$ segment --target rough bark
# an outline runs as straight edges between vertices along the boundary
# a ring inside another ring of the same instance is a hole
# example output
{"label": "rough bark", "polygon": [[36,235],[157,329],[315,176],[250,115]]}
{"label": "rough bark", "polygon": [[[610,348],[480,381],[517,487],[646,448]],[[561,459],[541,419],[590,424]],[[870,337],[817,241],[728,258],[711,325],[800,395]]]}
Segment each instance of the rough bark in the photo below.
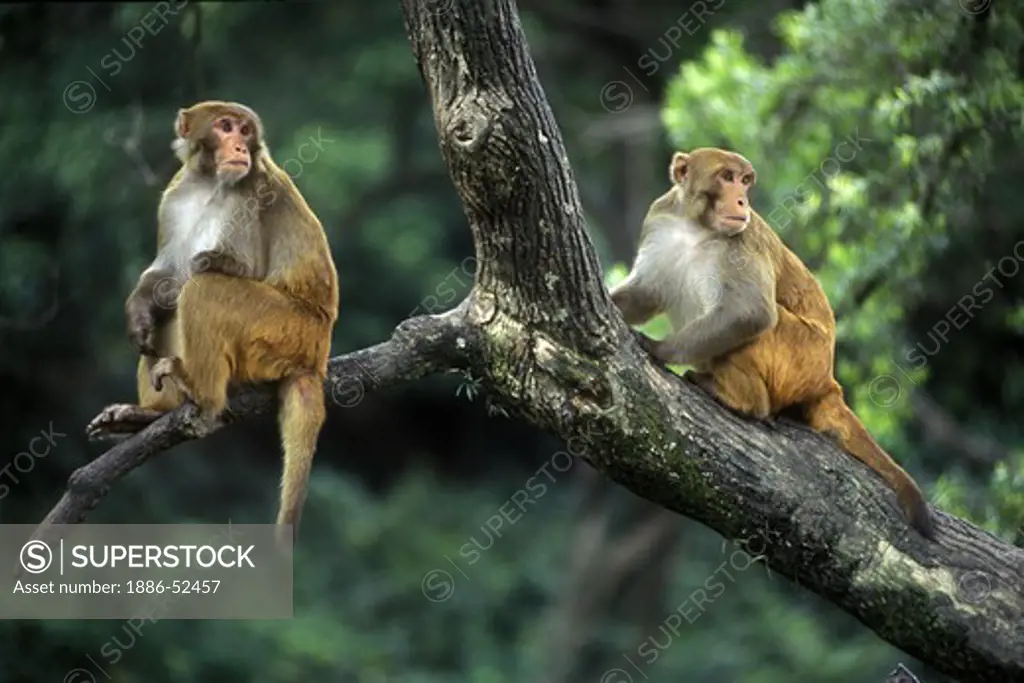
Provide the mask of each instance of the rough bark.
{"label": "rough bark", "polygon": [[1024,553],[971,525],[936,511],[939,541],[931,544],[907,529],[888,490],[871,472],[810,431],[788,424],[756,424],[728,413],[691,385],[650,364],[612,308],[582,220],[582,213],[561,137],[539,83],[512,0],[453,0],[442,7],[413,0],[403,0],[407,33],[432,100],[441,150],[465,206],[481,266],[472,299],[484,365],[476,368],[489,390],[525,419],[566,439],[586,438],[586,458],[599,470],[643,497],[702,522],[726,536],[753,544],[773,569],[839,605],[897,647],[966,682],[1024,680]]}
{"label": "rough bark", "polygon": [[[562,140],[538,80],[512,0],[403,0],[407,32],[434,108],[441,150],[464,205],[476,245],[477,281],[466,302],[449,314],[406,320],[389,342],[333,360],[328,390],[343,405],[373,389],[450,368],[467,368],[508,412],[583,447],[581,456],[606,475],[646,499],[703,523],[767,561],[772,569],[840,606],[892,644],[961,681],[1001,683],[1024,679],[1024,552],[963,521],[936,511],[938,540],[929,543],[906,528],[889,490],[870,471],[809,430],[785,423],[755,423],[729,413],[695,387],[649,362],[612,306],[588,235]],[[114,480],[159,451],[203,434],[183,407],[120,444],[71,476],[69,491],[46,521],[79,522]],[[234,420],[272,407],[271,393],[235,392],[230,411]]]}

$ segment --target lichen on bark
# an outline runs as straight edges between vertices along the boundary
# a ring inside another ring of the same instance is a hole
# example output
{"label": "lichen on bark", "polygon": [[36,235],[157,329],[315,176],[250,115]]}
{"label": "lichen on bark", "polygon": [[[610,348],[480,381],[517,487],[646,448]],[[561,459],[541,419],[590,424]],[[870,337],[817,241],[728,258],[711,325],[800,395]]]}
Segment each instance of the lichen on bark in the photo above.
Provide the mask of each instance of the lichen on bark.
{"label": "lichen on bark", "polygon": [[[776,572],[831,601],[896,646],[958,680],[985,683],[1024,680],[1024,553],[966,522],[936,511],[938,539],[929,543],[906,526],[886,485],[868,469],[807,428],[781,422],[755,422],[729,413],[693,385],[649,361],[612,305],[587,231],[564,145],[534,68],[513,0],[447,0],[444,4],[403,0],[406,30],[433,106],[441,151],[466,210],[477,258],[476,283],[466,300],[448,314],[413,317],[400,324],[388,341],[331,359],[325,391],[340,406],[380,389],[453,368],[479,378],[501,409],[579,446],[570,450],[610,478],[650,501],[699,521],[746,548],[757,542],[757,554]],[[210,431],[197,428],[186,405],[131,436],[71,475],[68,490],[36,532],[37,539],[51,524],[80,522],[119,478],[154,455]],[[234,423],[274,408],[273,387],[234,388],[228,414]]]}

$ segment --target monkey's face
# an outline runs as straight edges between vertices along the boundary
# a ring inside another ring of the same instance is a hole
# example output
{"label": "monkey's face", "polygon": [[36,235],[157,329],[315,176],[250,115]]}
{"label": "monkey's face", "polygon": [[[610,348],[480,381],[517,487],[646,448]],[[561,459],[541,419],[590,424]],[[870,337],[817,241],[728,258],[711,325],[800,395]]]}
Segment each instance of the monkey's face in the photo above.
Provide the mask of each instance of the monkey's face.
{"label": "monkey's face", "polygon": [[695,150],[689,154],[676,153],[669,170],[674,182],[681,187],[688,216],[710,230],[729,236],[738,235],[749,225],[751,214],[748,192],[755,182],[756,176],[751,164],[740,155],[713,148]]}
{"label": "monkey's face", "polygon": [[709,227],[729,236],[739,234],[749,225],[751,214],[748,195],[748,191],[754,182],[754,170],[737,165],[728,164],[717,169],[709,185],[713,190],[709,193],[713,198],[710,208]]}
{"label": "monkey's face", "polygon": [[262,143],[262,127],[256,113],[242,104],[217,101],[207,101],[179,111],[175,124],[177,139],[174,147],[183,162],[190,164],[202,174],[216,176],[219,181],[232,185],[247,177],[256,164]]}
{"label": "monkey's face", "polygon": [[234,114],[225,114],[215,119],[207,136],[208,147],[212,148],[214,165],[218,179],[230,185],[237,183],[248,175],[253,165],[253,151],[257,148],[256,127],[246,116]]}

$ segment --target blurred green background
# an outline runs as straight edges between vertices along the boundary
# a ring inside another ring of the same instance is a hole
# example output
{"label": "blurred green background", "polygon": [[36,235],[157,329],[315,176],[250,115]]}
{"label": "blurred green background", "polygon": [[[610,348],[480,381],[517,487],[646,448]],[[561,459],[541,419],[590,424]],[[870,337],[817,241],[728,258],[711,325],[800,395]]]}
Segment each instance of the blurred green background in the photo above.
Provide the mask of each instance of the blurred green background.
{"label": "blurred green background", "polygon": [[[753,204],[820,277],[839,316],[839,376],[857,413],[939,506],[1024,546],[1024,289],[1023,4],[1012,0],[705,0],[694,4],[621,0],[521,0],[520,11],[538,72],[565,139],[592,235],[612,283],[629,263],[646,205],[665,190],[671,149],[715,145],[742,151],[759,171]],[[134,632],[122,621],[0,622],[0,681],[159,683],[204,681],[527,682],[846,683],[880,681],[901,660],[928,682],[946,680],[883,642],[852,618],[757,563],[734,576],[695,621],[669,631],[664,623],[732,552],[717,534],[646,503],[577,462],[566,469],[565,445],[489,409],[485,392],[459,376],[444,376],[333,405],[321,439],[297,560],[294,621],[159,621]],[[133,398],[135,357],[124,333],[123,301],[155,250],[155,205],[176,164],[169,148],[176,109],[202,99],[241,100],[262,114],[274,158],[291,174],[328,231],[341,279],[341,309],[333,344],[338,354],[381,341],[407,315],[451,308],[472,286],[472,245],[460,204],[440,158],[430,105],[405,36],[398,2],[319,2],[0,5],[0,467],[0,523],[38,523],[58,499],[69,474],[104,450],[84,439],[83,425],[107,403]],[[274,514],[280,459],[274,422],[270,417],[164,453],[119,483],[89,519],[106,523],[269,522]],[[529,481],[534,488],[526,512],[495,534],[486,524]],[[53,438],[45,457],[12,461],[41,430]]]}

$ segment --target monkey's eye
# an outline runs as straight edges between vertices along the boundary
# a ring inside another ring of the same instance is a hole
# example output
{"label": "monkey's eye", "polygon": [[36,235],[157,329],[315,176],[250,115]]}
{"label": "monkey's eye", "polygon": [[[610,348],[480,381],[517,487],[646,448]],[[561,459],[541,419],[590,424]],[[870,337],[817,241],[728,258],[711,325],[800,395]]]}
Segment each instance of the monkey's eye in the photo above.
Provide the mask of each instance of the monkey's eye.
{"label": "monkey's eye", "polygon": [[753,182],[753,176],[749,174],[743,177],[743,183],[748,186],[752,184]]}
{"label": "monkey's eye", "polygon": [[230,133],[232,129],[232,122],[228,119],[222,119],[220,122],[220,126],[223,131],[227,133]]}
{"label": "monkey's eye", "polygon": [[722,173],[722,178],[727,182],[734,182],[734,175],[733,171],[729,170],[724,170]]}
{"label": "monkey's eye", "polygon": [[240,129],[240,133],[244,136],[248,136],[250,133],[251,129],[249,125],[250,124],[243,124]]}

